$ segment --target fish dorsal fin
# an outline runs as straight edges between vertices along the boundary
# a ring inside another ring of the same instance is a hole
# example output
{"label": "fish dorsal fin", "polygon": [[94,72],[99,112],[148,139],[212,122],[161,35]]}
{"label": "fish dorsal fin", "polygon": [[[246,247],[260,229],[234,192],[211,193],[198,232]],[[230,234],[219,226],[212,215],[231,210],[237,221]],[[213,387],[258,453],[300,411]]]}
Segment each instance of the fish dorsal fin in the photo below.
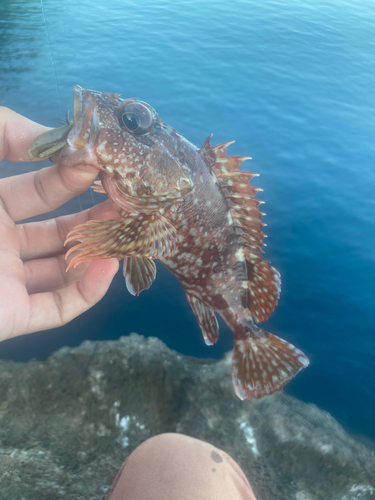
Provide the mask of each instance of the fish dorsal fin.
{"label": "fish dorsal fin", "polygon": [[212,138],[213,134],[210,134],[204,142],[201,148],[200,147],[200,152],[204,154],[208,154],[208,153],[212,148],[212,144],[211,146],[210,139]]}
{"label": "fish dorsal fin", "polygon": [[210,144],[210,135],[204,143],[200,151],[205,157],[209,159],[208,163],[216,182],[227,201],[229,214],[229,219],[233,225],[242,249],[238,255],[238,261],[242,263],[245,286],[242,292],[243,306],[248,309],[253,319],[257,322],[265,321],[270,315],[276,306],[280,291],[280,275],[262,255],[263,240],[265,236],[262,231],[265,224],[260,220],[264,214],[258,208],[263,202],[256,198],[256,194],[262,190],[248,184],[252,178],[259,174],[239,170],[242,163],[251,157],[233,156],[226,156],[227,148],[235,141],[231,141],[214,146]]}
{"label": "fish dorsal fin", "polygon": [[67,251],[66,258],[73,252],[78,252],[69,263],[68,269],[73,266],[75,267],[81,263],[106,258],[121,258],[125,256],[134,257],[144,257],[161,259],[172,255],[177,250],[177,232],[173,225],[159,212],[154,212],[150,214],[141,213],[137,214],[124,214],[120,219],[112,220],[92,220],[78,226],[68,234],[65,244],[74,241],[81,241]]}
{"label": "fish dorsal fin", "polygon": [[124,257],[123,268],[123,273],[128,291],[133,295],[139,295],[144,290],[149,289],[156,277],[156,267],[154,262],[147,258]]}
{"label": "fish dorsal fin", "polygon": [[188,300],[196,317],[202,332],[206,345],[211,345],[215,344],[218,338],[219,332],[219,328],[217,319],[212,309],[197,297],[188,293],[187,295]]}

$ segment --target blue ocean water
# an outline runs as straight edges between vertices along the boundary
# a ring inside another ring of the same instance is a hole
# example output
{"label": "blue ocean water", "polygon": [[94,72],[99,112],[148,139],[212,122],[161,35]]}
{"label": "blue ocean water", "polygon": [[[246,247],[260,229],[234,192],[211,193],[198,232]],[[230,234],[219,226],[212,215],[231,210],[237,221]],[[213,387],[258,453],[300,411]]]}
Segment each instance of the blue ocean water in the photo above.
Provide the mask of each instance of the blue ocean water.
{"label": "blue ocean water", "polygon": [[[319,0],[234,0],[230,3],[218,0],[144,0],[140,2],[111,0],[96,2],[85,0],[8,0],[0,3],[0,103],[44,125],[55,126],[72,107],[72,89],[75,84],[96,90],[122,93],[124,97],[137,97],[151,104],[163,119],[197,146],[212,132],[214,143],[236,139],[229,153],[254,157],[244,168],[262,174],[252,183],[264,189],[263,194],[267,239],[266,256],[282,274],[282,297],[271,319],[261,326],[300,347],[309,357],[312,365],[286,386],[286,392],[326,410],[352,433],[375,439],[375,328],[374,311],[375,285],[375,198],[374,145],[375,123],[375,13],[373,1]],[[129,295],[119,273],[102,303],[63,328],[8,340],[0,344],[0,358],[16,360],[43,359],[63,345],[75,346],[85,340],[115,339],[132,332],[159,337],[170,347],[190,356],[220,358],[232,345],[232,336],[222,321],[219,343],[207,348],[178,281],[159,265],[157,281],[137,299]],[[54,216],[84,209],[101,200],[101,195],[86,193],[55,212]],[[4,161],[0,163],[0,176],[14,175],[49,164],[17,164]]]}

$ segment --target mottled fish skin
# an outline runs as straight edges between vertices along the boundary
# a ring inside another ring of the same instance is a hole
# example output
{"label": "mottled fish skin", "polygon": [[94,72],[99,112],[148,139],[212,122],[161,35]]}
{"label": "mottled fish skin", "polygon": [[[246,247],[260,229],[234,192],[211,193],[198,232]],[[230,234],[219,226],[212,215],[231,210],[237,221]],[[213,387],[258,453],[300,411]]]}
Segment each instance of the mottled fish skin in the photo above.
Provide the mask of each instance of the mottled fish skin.
{"label": "mottled fish skin", "polygon": [[[96,183],[95,190],[107,193],[114,203],[121,217],[113,221],[93,221],[78,227],[68,235],[67,242],[81,241],[67,252],[67,256],[75,254],[68,267],[99,258],[124,257],[124,274],[129,291],[137,295],[152,284],[157,273],[152,260],[158,259],[179,279],[200,325],[206,344],[211,345],[217,341],[219,331],[215,311],[228,323],[234,337],[232,376],[235,393],[242,399],[259,398],[277,391],[309,362],[305,355],[291,344],[259,328],[256,323],[266,320],[276,306],[280,291],[280,275],[262,255],[263,239],[260,202],[255,196],[258,190],[248,183],[255,174],[240,170],[241,163],[248,158],[225,156],[229,143],[211,146],[209,137],[199,149],[162,121],[151,106],[136,99],[121,99],[118,94],[102,93],[75,87],[74,92],[75,105],[73,126],[67,138],[67,143],[52,159],[61,163],[94,165],[100,170],[101,183]],[[34,149],[43,155],[43,143],[54,149],[48,137],[37,143]],[[60,141],[63,134],[55,133]]]}

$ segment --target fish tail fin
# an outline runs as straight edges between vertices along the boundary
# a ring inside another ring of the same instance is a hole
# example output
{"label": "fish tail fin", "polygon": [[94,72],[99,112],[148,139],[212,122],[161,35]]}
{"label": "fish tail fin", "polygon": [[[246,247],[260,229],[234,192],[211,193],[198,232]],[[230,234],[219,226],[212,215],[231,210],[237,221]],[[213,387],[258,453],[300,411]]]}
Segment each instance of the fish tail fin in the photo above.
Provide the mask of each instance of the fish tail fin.
{"label": "fish tail fin", "polygon": [[288,342],[253,325],[251,327],[250,336],[244,339],[235,339],[232,363],[232,379],[235,392],[240,399],[258,399],[271,394],[279,390],[301,370],[309,365],[309,360],[300,350]]}

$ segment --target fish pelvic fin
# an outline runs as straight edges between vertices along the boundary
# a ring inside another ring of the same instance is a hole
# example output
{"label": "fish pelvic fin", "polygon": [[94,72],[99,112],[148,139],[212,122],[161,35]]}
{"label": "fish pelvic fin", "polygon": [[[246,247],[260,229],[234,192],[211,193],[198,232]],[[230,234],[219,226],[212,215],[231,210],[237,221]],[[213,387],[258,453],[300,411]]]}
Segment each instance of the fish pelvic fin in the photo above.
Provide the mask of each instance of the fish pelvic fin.
{"label": "fish pelvic fin", "polygon": [[123,269],[123,273],[128,291],[133,295],[139,295],[144,290],[149,289],[156,277],[156,267],[154,262],[147,258],[124,257]]}
{"label": "fish pelvic fin", "polygon": [[302,369],[309,365],[309,361],[302,351],[286,341],[261,329],[254,326],[255,335],[250,336],[244,339],[235,339],[232,362],[232,379],[235,392],[240,399],[258,399],[278,391]]}
{"label": "fish pelvic fin", "polygon": [[202,332],[204,340],[207,345],[213,345],[217,342],[219,334],[219,327],[218,322],[213,310],[206,304],[201,300],[194,295],[187,293],[187,297],[193,311],[196,317]]}
{"label": "fish pelvic fin", "polygon": [[73,253],[77,252],[70,262],[67,269],[74,267],[82,263],[100,259],[105,259],[115,257],[120,259],[125,256],[132,257],[146,257],[151,259],[167,257],[173,254],[177,248],[177,232],[173,225],[160,213],[156,212],[149,214],[126,214],[118,220],[92,220],[78,226],[68,234],[65,244],[74,241],[81,241],[67,251],[65,259]]}

